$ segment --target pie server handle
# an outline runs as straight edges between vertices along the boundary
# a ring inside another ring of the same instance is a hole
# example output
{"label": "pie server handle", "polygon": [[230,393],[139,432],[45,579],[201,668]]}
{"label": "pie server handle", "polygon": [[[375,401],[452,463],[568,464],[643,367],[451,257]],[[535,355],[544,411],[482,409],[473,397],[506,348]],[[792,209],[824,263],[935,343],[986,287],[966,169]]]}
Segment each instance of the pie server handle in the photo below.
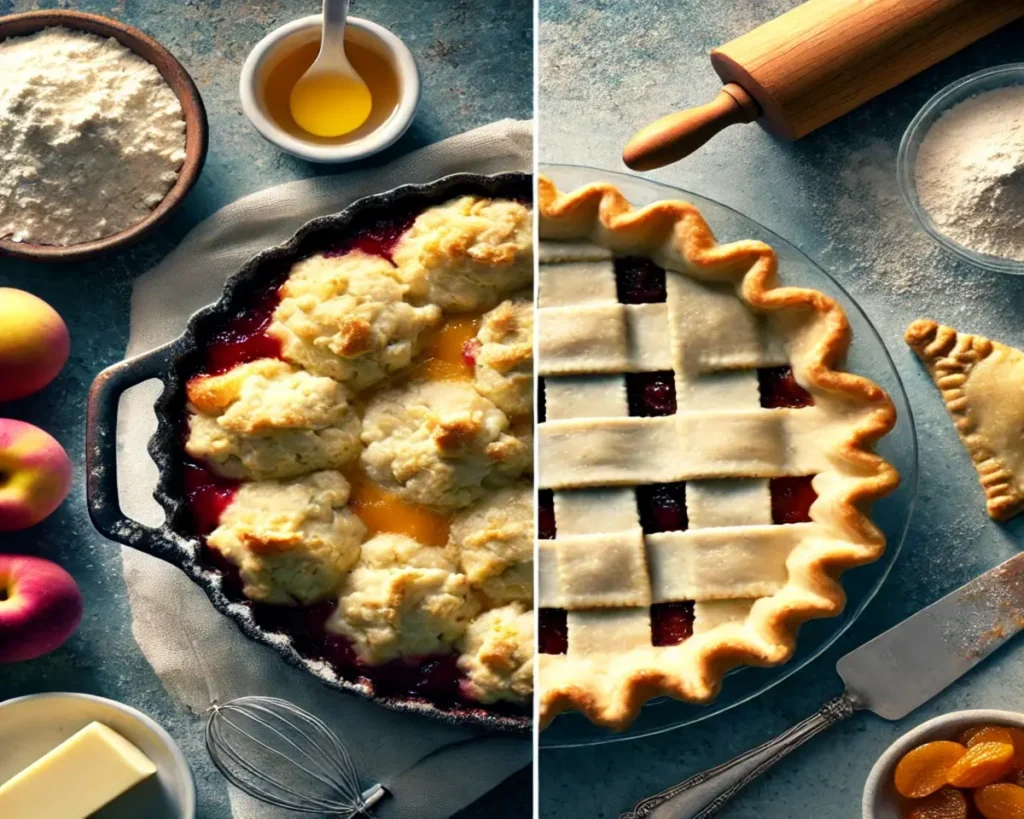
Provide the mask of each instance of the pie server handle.
{"label": "pie server handle", "polygon": [[620,815],[619,819],[705,819],[712,816],[744,787],[772,767],[784,757],[827,728],[850,717],[863,707],[848,691],[828,702],[815,714],[771,740],[719,766],[702,772],[658,794],[640,801],[632,811]]}
{"label": "pie server handle", "polygon": [[97,529],[110,539],[179,565],[180,545],[166,525],[159,528],[149,527],[127,517],[120,508],[117,473],[117,423],[119,399],[130,388],[154,378],[165,379],[176,343],[172,343],[108,367],[96,377],[90,389],[87,408],[86,447],[87,501],[90,516]]}

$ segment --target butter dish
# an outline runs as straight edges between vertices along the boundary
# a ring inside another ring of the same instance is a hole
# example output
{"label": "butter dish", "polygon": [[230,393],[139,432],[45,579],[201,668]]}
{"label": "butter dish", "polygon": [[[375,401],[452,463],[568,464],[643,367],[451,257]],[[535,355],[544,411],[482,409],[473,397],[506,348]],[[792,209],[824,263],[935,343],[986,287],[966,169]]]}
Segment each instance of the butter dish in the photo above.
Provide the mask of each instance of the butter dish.
{"label": "butter dish", "polygon": [[149,717],[130,707],[107,699],[79,693],[47,693],[12,699],[0,704],[0,746],[6,750],[0,757],[0,784],[6,783],[83,729],[96,721],[120,735],[153,763],[157,773],[144,779],[104,809],[103,815],[109,819],[145,816],[149,819],[196,819],[196,801],[194,781],[186,760],[168,733]]}

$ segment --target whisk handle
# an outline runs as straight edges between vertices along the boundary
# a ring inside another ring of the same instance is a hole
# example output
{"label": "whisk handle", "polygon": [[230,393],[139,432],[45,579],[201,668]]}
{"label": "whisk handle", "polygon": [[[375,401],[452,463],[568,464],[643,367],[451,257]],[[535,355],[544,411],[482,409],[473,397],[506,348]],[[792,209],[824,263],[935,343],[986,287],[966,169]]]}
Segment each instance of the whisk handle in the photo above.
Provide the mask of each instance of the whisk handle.
{"label": "whisk handle", "polygon": [[361,796],[363,802],[366,808],[371,808],[383,798],[388,793],[381,784],[375,784],[363,792]]}

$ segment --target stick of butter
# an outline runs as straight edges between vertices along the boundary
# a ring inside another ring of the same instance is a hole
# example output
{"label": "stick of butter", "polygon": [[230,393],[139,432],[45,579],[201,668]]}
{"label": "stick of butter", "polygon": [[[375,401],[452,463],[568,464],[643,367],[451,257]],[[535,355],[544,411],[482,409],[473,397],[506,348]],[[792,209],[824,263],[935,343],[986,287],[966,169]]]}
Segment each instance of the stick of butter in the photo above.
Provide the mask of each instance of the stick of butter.
{"label": "stick of butter", "polygon": [[13,819],[84,819],[157,771],[156,767],[146,755],[121,735],[101,723],[94,721],[0,787],[0,818]]}

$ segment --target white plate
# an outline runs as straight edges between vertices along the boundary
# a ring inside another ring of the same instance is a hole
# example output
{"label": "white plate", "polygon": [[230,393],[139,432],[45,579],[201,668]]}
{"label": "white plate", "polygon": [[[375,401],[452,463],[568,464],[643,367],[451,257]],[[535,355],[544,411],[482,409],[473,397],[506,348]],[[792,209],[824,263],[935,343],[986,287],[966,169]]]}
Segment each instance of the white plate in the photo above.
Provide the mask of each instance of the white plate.
{"label": "white plate", "polygon": [[146,754],[157,767],[157,774],[94,815],[94,819],[195,819],[196,811],[195,785],[187,761],[167,732],[145,714],[119,703],[91,695],[72,693],[47,693],[12,699],[0,704],[0,783],[5,782],[93,721],[99,721],[121,734]]}

